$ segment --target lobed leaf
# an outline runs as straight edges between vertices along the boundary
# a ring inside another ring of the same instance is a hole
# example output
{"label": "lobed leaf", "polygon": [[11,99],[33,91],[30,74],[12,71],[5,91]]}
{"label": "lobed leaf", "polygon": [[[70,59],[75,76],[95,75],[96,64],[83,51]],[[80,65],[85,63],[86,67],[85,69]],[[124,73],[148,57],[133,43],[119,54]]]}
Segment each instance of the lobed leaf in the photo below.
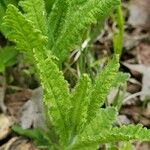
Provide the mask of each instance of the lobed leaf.
{"label": "lobed leaf", "polygon": [[54,45],[56,41],[60,34],[61,29],[64,25],[65,20],[68,8],[68,4],[67,0],[56,0],[54,4],[53,5],[52,10],[49,15],[48,19],[49,33],[49,44],[50,48]]}
{"label": "lobed leaf", "polygon": [[27,54],[31,61],[32,59],[33,61],[33,49],[35,49],[38,51],[39,51],[43,50],[43,54],[45,54],[45,45],[47,45],[47,37],[42,35],[41,31],[38,30],[33,27],[33,24],[24,17],[21,12],[19,12],[18,8],[12,5],[9,5],[4,20],[3,26],[8,29],[7,35],[6,35],[9,40],[15,42],[17,45],[17,49],[22,50],[22,51],[27,53]]}
{"label": "lobed leaf", "polygon": [[[98,147],[100,143],[97,142],[97,143],[88,144],[88,142],[84,145],[84,144],[86,141],[87,138],[89,142],[89,140],[91,137],[95,137],[101,135],[101,133],[105,132],[109,132],[112,128],[112,125],[116,118],[117,114],[116,109],[112,107],[107,107],[109,108],[101,109],[99,110],[96,116],[90,123],[90,124],[87,125],[83,132],[84,133],[79,134],[74,140],[74,141],[73,145],[70,145],[73,146],[74,145],[77,149],[83,149],[87,148],[88,149],[90,147],[94,149],[98,148]],[[81,143],[83,142],[83,145],[82,147],[79,143],[80,146],[76,146],[79,145],[76,143],[80,142],[78,143],[82,142]]]}
{"label": "lobed leaf", "polygon": [[[52,58],[49,57],[44,60],[44,55],[42,58],[42,53],[36,52],[35,50],[34,55],[34,57],[36,61],[37,65],[37,67],[43,88],[45,93],[44,100],[45,105],[47,109],[47,113],[50,118],[51,123],[55,126],[56,131],[60,138],[60,142],[62,145],[66,145],[68,140],[68,128],[69,128],[68,124],[69,120],[69,116],[68,116],[71,105],[70,100],[70,96],[69,91],[68,84],[64,79],[62,72],[60,72],[57,66],[53,61]],[[40,58],[40,62],[39,60]]]}
{"label": "lobed leaf", "polygon": [[0,32],[4,34],[8,31],[4,31],[6,30],[2,27],[3,18],[5,15],[6,10],[8,5],[10,4],[17,5],[18,1],[19,0],[1,0],[0,3]]}
{"label": "lobed leaf", "polygon": [[142,125],[130,125],[126,126],[118,127],[113,128],[107,132],[102,132],[98,134],[100,135],[93,136],[89,136],[83,137],[78,141],[81,141],[70,148],[72,150],[82,149],[83,148],[97,144],[101,144],[113,142],[126,141],[134,140],[149,141],[150,139],[150,131],[142,126]]}
{"label": "lobed leaf", "polygon": [[75,88],[75,92],[74,90],[72,97],[71,98],[72,107],[70,111],[70,116],[69,114],[71,122],[70,124],[71,130],[71,137],[73,137],[78,134],[81,133],[81,132],[84,128],[86,121],[87,115],[86,111],[87,113],[87,108],[89,99],[88,98],[91,88],[91,81],[88,76],[89,75],[84,74],[79,81]]}
{"label": "lobed leaf", "polygon": [[117,88],[119,86],[125,84],[128,79],[129,79],[130,75],[131,74],[120,72],[119,71],[116,77],[112,86]]}
{"label": "lobed leaf", "polygon": [[[52,122],[56,128],[62,142],[65,143],[67,139],[67,127],[68,129],[66,122],[68,121],[67,116],[68,118],[68,109],[70,109],[71,103],[70,105],[69,95],[69,91],[67,82],[64,79],[63,75],[59,70],[57,66],[52,60],[50,57],[47,57],[45,52],[46,50],[45,46],[47,42],[46,41],[46,37],[42,35],[40,31],[35,29],[30,21],[26,20],[26,18],[19,12],[17,8],[12,5],[8,6],[7,14],[5,18],[5,26],[9,27],[11,32],[9,32],[8,37],[10,40],[14,41],[17,45],[18,49],[20,49],[27,53],[29,57],[33,60],[35,65],[39,72],[38,72],[41,79],[41,81],[45,91],[45,98],[44,102],[46,106],[49,110],[47,110],[50,118],[51,118]],[[57,76],[57,81],[56,79]]]}
{"label": "lobed leaf", "polygon": [[114,82],[114,81],[116,78],[119,67],[119,57],[117,54],[108,64],[104,70],[100,74],[97,78],[91,94],[90,101],[88,109],[88,121],[92,120],[96,115],[97,112],[100,107],[104,104],[106,97],[108,94]]}
{"label": "lobed leaf", "polygon": [[[84,2],[82,6],[76,11],[72,12],[72,8],[70,13],[68,10],[68,12],[65,21],[65,22],[61,30],[61,33],[59,37],[55,43],[52,49],[53,53],[59,58],[61,62],[65,60],[71,50],[74,48],[81,42],[83,33],[86,31],[91,24],[96,23],[97,18],[101,18],[99,19],[105,18],[114,7],[120,3],[120,0],[97,0],[89,0],[86,2]],[[84,15],[84,19],[83,17]]]}
{"label": "lobed leaf", "polygon": [[47,13],[46,13],[44,0],[23,0],[19,2],[19,4],[23,9],[25,11],[25,15],[28,20],[29,20],[34,24],[35,28],[41,31],[43,35],[47,36],[48,34],[47,18],[45,17],[47,17]]}
{"label": "lobed leaf", "polygon": [[88,136],[86,137],[94,136],[100,133],[105,131],[109,131],[112,127],[112,125],[115,120],[117,116],[117,112],[115,108],[111,107],[107,107],[107,108],[102,109],[104,108],[102,108],[97,112],[96,117],[92,120],[91,121],[84,130],[82,134],[80,135],[84,137]]}

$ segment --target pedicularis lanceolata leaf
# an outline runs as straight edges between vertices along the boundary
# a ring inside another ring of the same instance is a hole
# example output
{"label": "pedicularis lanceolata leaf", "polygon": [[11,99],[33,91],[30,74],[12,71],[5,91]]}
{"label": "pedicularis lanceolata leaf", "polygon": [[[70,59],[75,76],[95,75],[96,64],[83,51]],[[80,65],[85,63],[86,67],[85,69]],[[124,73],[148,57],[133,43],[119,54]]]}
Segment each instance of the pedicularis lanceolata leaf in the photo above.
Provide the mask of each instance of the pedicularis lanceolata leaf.
{"label": "pedicularis lanceolata leaf", "polygon": [[[114,127],[113,124],[117,115],[116,109],[112,107],[104,108],[100,108],[104,103],[107,95],[114,84],[118,86],[119,82],[115,82],[118,77],[119,61],[119,57],[116,53],[101,73],[97,77],[94,84],[92,84],[90,79],[87,74],[82,75],[81,78],[74,89],[70,92],[69,86],[58,66],[56,63],[56,57],[60,64],[67,58],[71,50],[79,45],[82,40],[82,36],[91,24],[95,23],[99,19],[104,20],[112,10],[120,4],[120,0],[44,0],[21,0],[18,5],[22,7],[21,12],[15,5],[9,4],[7,10],[3,25],[7,32],[6,37],[11,41],[16,42],[16,47],[27,55],[29,59],[33,62],[40,78],[44,91],[44,99],[45,111],[47,115],[47,119],[52,124],[48,135],[48,131],[43,132],[43,140],[48,142],[42,142],[41,132],[29,134],[34,138],[36,137],[36,142],[41,146],[46,147],[51,150],[96,150],[101,143],[117,142],[121,140],[126,141],[135,139],[146,140],[150,140],[150,131],[139,125],[136,126],[132,125],[120,127]],[[14,130],[23,135],[27,135],[26,133],[16,129]],[[0,1],[0,9],[4,4]],[[125,80],[121,79],[120,83]],[[28,131],[27,133],[32,133]]]}

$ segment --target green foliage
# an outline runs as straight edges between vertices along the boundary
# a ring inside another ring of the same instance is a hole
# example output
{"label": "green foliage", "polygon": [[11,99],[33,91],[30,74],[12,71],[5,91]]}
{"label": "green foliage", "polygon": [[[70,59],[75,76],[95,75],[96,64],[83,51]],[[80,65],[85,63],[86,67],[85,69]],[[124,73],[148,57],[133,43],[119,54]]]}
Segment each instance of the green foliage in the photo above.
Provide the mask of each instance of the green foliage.
{"label": "green foliage", "polygon": [[[72,6],[72,1],[70,1],[71,5],[68,9],[68,12],[66,17],[65,22],[62,28],[61,33],[58,38],[53,47],[52,50],[57,57],[62,61],[65,59],[69,52],[71,50],[77,46],[82,39],[82,36],[84,32],[88,29],[91,24],[96,23],[97,18],[101,18],[102,19],[107,16],[114,6],[115,6],[120,3],[119,2],[118,0],[112,1],[114,0],[99,0],[101,1],[93,0],[88,0],[88,1],[83,3],[78,9],[78,11],[72,11],[72,7],[75,5]],[[77,4],[78,6],[78,3],[74,3]]]}
{"label": "green foliage", "polygon": [[[51,150],[80,150],[89,149],[94,150],[102,143],[133,140],[133,139],[150,140],[150,131],[140,126],[125,126],[118,128],[114,127],[114,122],[117,114],[116,109],[112,107],[104,108],[100,108],[104,103],[107,95],[110,90],[115,84],[119,85],[124,80],[124,76],[118,77],[119,61],[119,55],[115,55],[108,63],[104,70],[98,75],[94,84],[92,85],[88,75],[83,75],[74,90],[70,92],[69,86],[62,73],[59,69],[56,63],[59,57],[59,62],[62,62],[68,55],[70,49],[74,48],[81,40],[81,38],[86,29],[100,17],[102,20],[113,7],[120,3],[118,0],[101,0],[99,1],[95,0],[81,1],[83,2],[73,0],[69,1],[52,1],[53,3],[49,16],[48,26],[47,27],[46,11],[44,8],[44,1],[39,0],[33,1],[25,0],[19,3],[25,12],[21,13],[14,5],[9,5],[7,11],[4,21],[4,27],[8,29],[7,36],[11,41],[15,42],[18,49],[26,53],[29,58],[34,64],[38,72],[44,91],[44,98],[45,112],[47,115],[47,119],[51,126],[49,133],[55,133],[53,134],[47,134],[47,131],[41,132],[36,131],[32,133],[28,130],[23,130],[16,128],[13,130],[21,134],[35,139],[37,144],[48,147]],[[120,79],[119,83],[114,83],[117,77]],[[48,43],[50,42],[54,40],[54,43]],[[78,7],[78,11],[74,10]],[[58,19],[54,17],[58,15]],[[41,134],[41,133],[43,133],[43,138]]]}
{"label": "green foliage", "polygon": [[[66,0],[56,0],[55,4],[54,2],[53,10],[49,15],[48,20],[48,24],[50,28],[49,33],[49,44],[50,48],[52,48],[56,41],[61,31],[63,26],[64,26],[65,19],[67,12],[68,8],[68,4]],[[61,2],[61,6],[60,4]]]}
{"label": "green foliage", "polygon": [[[93,117],[95,117],[97,110],[104,104],[107,94],[108,96],[108,92],[109,92],[116,77],[119,66],[119,57],[117,54],[108,64],[107,66],[97,78],[91,94],[91,98],[88,109],[88,120],[92,120]],[[106,78],[107,75],[107,80]]]}
{"label": "green foliage", "polygon": [[116,77],[113,83],[113,87],[117,87],[126,83],[127,79],[128,80],[130,76],[130,74],[121,72],[119,72]]}
{"label": "green foliage", "polygon": [[48,32],[47,21],[46,16],[47,18],[47,14],[45,8],[44,0],[38,1],[40,0],[23,0],[25,1],[20,1],[19,4],[23,9],[25,13],[26,18],[28,19],[34,24],[35,28],[41,31],[43,35],[47,36]]}
{"label": "green foliage", "polygon": [[5,15],[6,10],[8,5],[10,4],[17,5],[18,1],[19,0],[1,0],[0,3],[0,32],[4,33],[7,32],[3,30],[5,29],[2,27],[2,20]]}
{"label": "green foliage", "polygon": [[[62,72],[60,72],[56,65],[51,59],[52,58],[48,58],[44,60],[44,58],[41,59],[41,55],[37,55],[39,54],[35,51],[34,56],[36,60],[37,66],[42,84],[45,91],[45,101],[44,99],[45,104],[48,109],[47,112],[49,116],[51,121],[52,121],[54,126],[55,126],[56,130],[60,136],[60,138],[61,142],[66,144],[66,143],[68,136],[69,121],[69,118],[68,113],[70,109],[71,106],[70,97],[68,85],[64,78],[62,74]],[[39,60],[40,57],[40,62]],[[47,70],[46,72],[44,71]]]}
{"label": "green foliage", "polygon": [[114,49],[117,54],[122,54],[123,45],[124,39],[124,18],[122,8],[123,7],[119,6],[118,7],[116,10],[116,12],[113,16],[113,20],[116,21],[118,27],[117,32],[114,33],[113,42]]}
{"label": "green foliage", "polygon": [[[12,15],[12,17],[14,17],[14,12],[17,8],[13,10],[9,8],[9,15],[7,15],[9,21],[7,21],[7,25],[10,26],[10,20],[16,20],[14,21],[13,22],[13,26],[9,28],[10,32],[14,33],[17,29],[19,33],[21,30],[14,27],[19,25],[25,29],[19,34],[27,34],[25,27],[27,30],[30,23],[30,29],[33,28],[33,33],[31,29],[30,32],[30,36],[33,34],[34,37],[34,30],[37,30],[43,34],[41,35],[47,36],[47,43],[45,43],[45,46],[52,51],[54,55],[58,58],[59,58],[59,62],[63,62],[68,56],[71,50],[77,46],[81,42],[83,35],[90,26],[91,24],[95,23],[98,18],[102,20],[102,19],[107,18],[106,17],[112,9],[120,3],[120,1],[118,0],[112,1],[114,0],[99,0],[101,1],[93,0],[84,1],[64,0],[65,1],[59,0],[51,1],[51,3],[46,1],[46,3],[50,9],[48,15],[47,14],[48,10],[45,9],[45,5],[43,0],[42,1],[38,0],[33,1],[27,0],[19,1],[20,7],[21,5],[24,11],[23,14],[21,12],[17,11],[15,15],[17,15],[17,17],[15,18],[10,19]],[[23,42],[23,46],[18,46],[23,48],[24,44]],[[17,19],[19,19],[19,24],[17,21]],[[16,18],[19,17],[19,16],[20,14],[20,18]],[[24,22],[28,22],[27,24]],[[14,39],[18,40],[18,38]],[[26,49],[28,49],[28,45]],[[75,10],[78,9],[78,11]],[[11,40],[13,40],[12,37]]]}
{"label": "green foliage", "polygon": [[34,139],[34,142],[38,145],[43,145],[40,147],[38,147],[43,149],[48,148],[47,145],[51,146],[50,145],[52,144],[46,132],[40,129],[36,129],[30,130],[28,129],[24,130],[18,126],[17,125],[13,125],[12,128],[12,130],[21,135],[31,137],[29,138]]}
{"label": "green foliage", "polygon": [[[8,67],[14,65],[16,63],[17,49],[16,51],[15,46],[9,46],[9,44],[7,44],[6,47],[2,48],[0,48],[0,73],[4,73],[7,66]],[[7,32],[6,28],[5,28],[2,26],[3,18],[5,15],[7,7],[10,4],[17,5],[18,1],[19,0],[1,0],[0,3],[0,31],[4,36]]]}
{"label": "green foliage", "polygon": [[51,11],[53,6],[53,4],[54,4],[56,0],[45,0],[45,4],[48,15]]}
{"label": "green foliage", "polygon": [[113,83],[112,87],[116,89],[118,89],[117,93],[114,98],[112,104],[114,106],[119,110],[121,107],[124,100],[127,88],[127,84],[126,83],[130,76],[128,73],[118,72],[118,73]]}
{"label": "green foliage", "polygon": [[118,127],[113,128],[110,130],[102,132],[97,135],[91,136],[82,137],[82,136],[76,139],[78,142],[78,140],[81,141],[77,144],[69,148],[72,150],[82,149],[82,148],[90,146],[97,143],[97,144],[99,143],[103,144],[104,143],[120,141],[127,141],[135,139],[136,140],[140,140],[138,139],[145,141],[149,141],[150,139],[150,131],[142,126],[142,125],[130,125],[126,126]]}
{"label": "green foliage", "polygon": [[86,121],[87,115],[87,109],[89,98],[88,98],[90,90],[91,90],[91,82],[88,76],[87,75],[83,75],[80,80],[76,87],[75,86],[75,90],[72,95],[71,99],[72,107],[70,113],[70,120],[71,124],[70,122],[71,130],[71,137],[75,135],[75,134],[79,134],[82,130],[83,131]]}
{"label": "green foliage", "polygon": [[2,2],[0,2],[0,30],[1,32],[1,27],[2,19],[5,14],[5,8],[2,4]]}
{"label": "green foliage", "polygon": [[17,50],[16,52],[15,47],[11,46],[6,46],[8,47],[2,48],[0,50],[0,62],[1,60],[0,65],[0,72],[3,73],[4,73],[6,67],[14,65],[16,62]]}
{"label": "green foliage", "polygon": [[27,53],[28,57],[32,58],[33,56],[33,49],[35,49],[40,52],[42,49],[44,55],[45,46],[47,42],[47,38],[43,35],[42,35],[41,31],[34,29],[34,28],[31,22],[25,19],[25,15],[24,17],[15,6],[9,4],[7,12],[7,16],[5,18],[5,27],[9,26],[8,27],[7,38],[8,38],[12,41],[16,42],[17,44],[17,49],[28,52]]}
{"label": "green foliage", "polygon": [[83,137],[91,137],[96,135],[100,133],[101,132],[107,131],[111,129],[112,127],[112,125],[115,120],[117,115],[116,110],[112,107],[113,108],[109,107],[108,108],[102,109],[102,108],[98,110],[95,118],[91,120],[91,122],[89,123],[81,134],[80,136]]}

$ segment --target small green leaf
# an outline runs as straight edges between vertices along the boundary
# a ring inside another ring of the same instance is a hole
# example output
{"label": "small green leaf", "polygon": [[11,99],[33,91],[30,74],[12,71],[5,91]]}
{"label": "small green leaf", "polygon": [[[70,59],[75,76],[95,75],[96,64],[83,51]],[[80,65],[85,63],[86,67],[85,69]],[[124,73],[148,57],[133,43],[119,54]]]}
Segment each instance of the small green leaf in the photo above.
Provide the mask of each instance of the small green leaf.
{"label": "small green leaf", "polygon": [[0,49],[0,60],[5,64],[10,64],[10,65],[12,64],[8,62],[11,62],[12,59],[16,59],[16,57],[18,53],[18,52],[15,48],[14,46],[7,46],[5,47]]}
{"label": "small green leaf", "polygon": [[116,77],[112,86],[112,87],[116,87],[116,88],[121,85],[125,84],[128,79],[129,79],[130,75],[131,74],[120,72],[119,71]]}
{"label": "small green leaf", "polygon": [[88,110],[88,121],[90,121],[95,117],[96,113],[98,110],[104,103],[106,99],[106,97],[108,94],[112,86],[114,81],[116,78],[119,67],[119,57],[117,54],[108,64],[105,68],[100,74],[101,75],[98,75],[94,86],[92,91],[89,105]]}
{"label": "small green leaf", "polygon": [[86,122],[87,114],[87,108],[89,100],[88,98],[89,96],[91,85],[91,81],[88,76],[89,75],[84,74],[79,81],[79,82],[76,87],[71,98],[72,107],[70,111],[70,116],[71,124],[70,122],[71,132],[71,137],[73,137],[78,134],[85,129],[84,128]]}
{"label": "small green leaf", "polygon": [[52,143],[51,143],[50,139],[45,131],[44,131],[40,129],[24,129],[16,125],[13,125],[12,128],[12,130],[16,132],[17,134],[28,137],[28,138],[33,139],[38,146],[41,147],[49,148]]}
{"label": "small green leaf", "polygon": [[34,24],[35,28],[41,31],[43,35],[47,36],[48,35],[48,31],[47,18],[46,19],[47,15],[45,8],[45,4],[44,0],[22,0],[24,1],[20,1],[19,4],[23,9],[25,11],[25,15],[28,20],[29,20]]}

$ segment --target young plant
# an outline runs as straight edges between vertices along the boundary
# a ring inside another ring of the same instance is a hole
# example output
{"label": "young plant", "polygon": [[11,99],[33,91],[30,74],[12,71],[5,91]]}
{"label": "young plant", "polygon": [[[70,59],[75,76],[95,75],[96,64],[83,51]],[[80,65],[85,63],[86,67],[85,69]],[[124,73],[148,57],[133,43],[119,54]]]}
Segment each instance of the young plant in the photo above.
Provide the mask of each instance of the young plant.
{"label": "young plant", "polygon": [[24,0],[19,3],[25,13],[22,13],[18,8],[13,5],[9,5],[7,11],[4,22],[4,27],[8,29],[7,38],[16,43],[17,48],[26,53],[30,60],[34,63],[41,81],[44,91],[44,101],[45,111],[49,128],[45,131],[39,130],[24,130],[14,127],[15,131],[23,135],[29,136],[34,139],[41,148],[46,148],[52,150],[96,150],[99,146],[99,144],[121,141],[127,141],[136,139],[145,140],[150,140],[150,131],[140,125],[133,125],[118,127],[113,126],[117,113],[115,107],[101,108],[104,103],[107,95],[116,80],[119,66],[119,55],[115,54],[103,71],[97,77],[94,84],[92,84],[88,74],[83,74],[75,88],[70,92],[69,86],[58,66],[62,62],[68,57],[70,50],[78,45],[82,39],[82,36],[88,27],[93,23],[95,23],[97,18],[103,19],[114,7],[120,4],[120,0],[56,0],[51,2],[48,16],[43,0]]}

